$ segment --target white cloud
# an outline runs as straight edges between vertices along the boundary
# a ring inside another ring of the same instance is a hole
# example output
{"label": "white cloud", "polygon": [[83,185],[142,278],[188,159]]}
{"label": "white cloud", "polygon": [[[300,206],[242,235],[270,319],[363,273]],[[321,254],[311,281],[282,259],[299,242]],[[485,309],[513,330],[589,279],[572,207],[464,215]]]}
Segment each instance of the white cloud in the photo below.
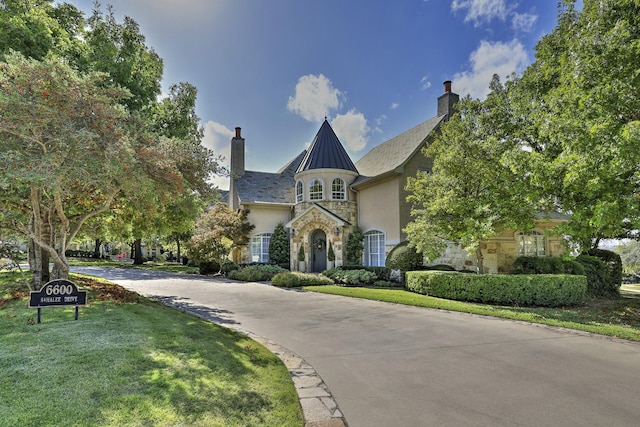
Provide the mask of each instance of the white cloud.
{"label": "white cloud", "polygon": [[[202,143],[205,147],[211,149],[216,156],[223,156],[224,158],[221,165],[228,169],[230,158],[230,143],[231,139],[235,134],[235,132],[221,124],[211,121],[207,121],[204,126],[204,133]],[[229,177],[217,176],[211,182],[219,188],[226,190],[229,186]]]}
{"label": "white cloud", "polygon": [[514,13],[512,19],[512,27],[515,31],[522,32],[531,32],[535,23],[537,20],[538,16],[536,15],[524,13],[522,14],[518,13]]}
{"label": "white cloud", "polygon": [[337,110],[341,105],[341,100],[346,97],[341,91],[333,87],[331,81],[322,74],[317,76],[311,74],[300,77],[296,85],[294,97],[289,97],[287,105],[288,110],[303,117],[306,121],[317,122],[321,121],[328,115],[331,110]]}
{"label": "white cloud", "polygon": [[486,21],[488,22],[495,18],[498,18],[504,21],[506,18],[510,9],[506,5],[504,0],[453,0],[451,7],[453,11],[464,9],[467,9],[467,13],[465,17],[465,22],[474,21],[477,27],[481,22]]}
{"label": "white cloud", "polygon": [[369,139],[370,128],[364,115],[354,109],[353,109],[344,114],[338,114],[332,122],[331,125],[341,142],[352,152],[358,152],[364,149]]}
{"label": "white cloud", "polygon": [[431,87],[432,84],[431,83],[429,80],[429,76],[423,76],[421,80],[421,89],[424,90],[425,90]]}
{"label": "white cloud", "polygon": [[494,74],[498,74],[503,80],[514,72],[519,73],[525,68],[529,61],[525,48],[516,38],[509,43],[497,42],[493,43],[485,41],[480,42],[480,47],[470,54],[471,70],[455,74],[453,78],[454,83],[454,91],[463,96],[469,94],[475,98],[484,98],[489,92],[489,84]]}
{"label": "white cloud", "polygon": [[392,110],[396,110],[395,109],[399,108],[399,103],[395,102],[394,102],[390,105],[390,109]]}

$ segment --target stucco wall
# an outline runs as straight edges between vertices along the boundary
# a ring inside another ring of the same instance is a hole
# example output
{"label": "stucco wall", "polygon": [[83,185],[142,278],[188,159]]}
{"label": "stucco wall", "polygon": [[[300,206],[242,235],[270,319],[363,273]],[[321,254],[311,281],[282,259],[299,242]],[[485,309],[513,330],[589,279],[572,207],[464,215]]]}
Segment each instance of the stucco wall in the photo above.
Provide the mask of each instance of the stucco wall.
{"label": "stucco wall", "polygon": [[399,181],[396,175],[388,180],[381,182],[376,185],[361,190],[358,197],[359,203],[359,213],[358,224],[364,233],[370,230],[379,230],[385,233],[386,238],[387,252],[401,241],[399,222]]}

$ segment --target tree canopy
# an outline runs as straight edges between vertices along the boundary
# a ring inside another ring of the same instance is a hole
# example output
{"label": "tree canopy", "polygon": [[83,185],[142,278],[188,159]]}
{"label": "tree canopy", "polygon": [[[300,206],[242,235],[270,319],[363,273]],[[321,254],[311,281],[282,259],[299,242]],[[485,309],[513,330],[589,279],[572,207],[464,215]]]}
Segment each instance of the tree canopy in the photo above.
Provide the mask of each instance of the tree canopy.
{"label": "tree canopy", "polygon": [[417,176],[408,180],[407,188],[409,192],[408,201],[412,203],[412,220],[405,229],[412,244],[430,261],[439,257],[449,241],[465,246],[469,254],[476,257],[478,267],[482,272],[482,256],[480,250],[480,242],[493,236],[505,228],[528,229],[532,226],[535,215],[535,204],[531,202],[529,181],[512,169],[514,142],[510,135],[510,108],[505,87],[500,84],[498,77],[494,76],[491,86],[492,91],[484,102],[466,97],[458,103],[456,113],[444,124],[433,142],[424,149],[424,154],[434,160],[431,171],[419,172]]}
{"label": "tree canopy", "polygon": [[111,8],[105,16],[97,3],[92,16],[87,20],[73,5],[45,0],[0,0],[0,139],[4,140],[0,153],[0,164],[5,172],[0,179],[0,227],[19,232],[30,240],[30,262],[37,286],[48,277],[48,257],[54,260],[54,277],[66,277],[68,266],[64,253],[66,246],[77,234],[86,221],[110,209],[119,216],[119,230],[138,240],[144,233],[186,233],[191,228],[197,212],[184,213],[191,208],[202,206],[215,195],[207,180],[217,167],[217,159],[200,142],[202,135],[195,109],[196,88],[188,83],[172,85],[168,99],[159,101],[162,60],[146,43],[136,22],[126,17],[123,24],[116,22]]}
{"label": "tree canopy", "polygon": [[557,27],[537,43],[535,61],[519,76],[510,76],[503,87],[494,77],[489,96],[484,100],[463,99],[459,104],[459,113],[441,127],[441,133],[425,152],[434,158],[433,172],[419,174],[408,186],[415,219],[405,229],[412,243],[432,259],[438,256],[447,240],[461,243],[470,250],[501,227],[524,230],[532,224],[536,214],[561,213],[569,219],[553,231],[566,236],[581,252],[596,247],[601,239],[625,237],[640,226],[640,63],[640,1],[584,0],[580,11],[573,0],[565,0],[560,3]]}

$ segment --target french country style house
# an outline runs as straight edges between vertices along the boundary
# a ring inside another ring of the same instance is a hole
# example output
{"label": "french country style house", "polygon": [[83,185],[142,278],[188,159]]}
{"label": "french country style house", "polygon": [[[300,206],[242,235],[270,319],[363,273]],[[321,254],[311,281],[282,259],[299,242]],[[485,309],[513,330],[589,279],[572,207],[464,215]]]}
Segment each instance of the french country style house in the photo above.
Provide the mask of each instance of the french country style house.
{"label": "french country style house", "polygon": [[[445,93],[439,97],[436,116],[375,147],[354,164],[326,119],[322,124],[310,146],[275,173],[244,170],[245,139],[241,135],[241,128],[237,128],[231,141],[230,184],[227,201],[230,208],[244,210],[250,222],[255,226],[250,245],[234,252],[231,257],[237,263],[268,262],[268,249],[271,235],[278,224],[282,222],[289,233],[292,271],[304,268],[308,273],[326,270],[328,246],[332,244],[336,266],[343,265],[345,258],[345,246],[350,232],[358,226],[364,234],[363,266],[384,266],[387,253],[397,245],[407,239],[403,229],[411,219],[405,188],[408,177],[414,177],[418,171],[430,170],[432,162],[420,150],[433,139],[440,126],[451,114],[459,96],[451,91],[451,81],[445,81]],[[548,219],[538,223],[534,230],[518,231],[506,231],[482,244],[485,273],[509,272],[514,259],[520,255],[553,256],[563,253],[564,247],[560,238],[552,238],[544,235],[544,230],[556,225],[562,219]],[[474,261],[459,247],[451,245],[436,263],[450,264],[457,269],[475,269]],[[298,253],[302,245],[306,262],[298,264]]]}

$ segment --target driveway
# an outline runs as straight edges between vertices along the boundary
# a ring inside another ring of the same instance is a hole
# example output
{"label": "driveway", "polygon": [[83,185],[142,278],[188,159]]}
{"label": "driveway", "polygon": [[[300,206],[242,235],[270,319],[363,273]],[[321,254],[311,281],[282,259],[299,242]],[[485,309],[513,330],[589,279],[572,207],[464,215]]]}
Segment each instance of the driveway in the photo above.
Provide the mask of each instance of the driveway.
{"label": "driveway", "polygon": [[473,426],[640,426],[640,344],[514,321],[276,288],[262,283],[243,283],[141,270],[86,268],[75,268],[74,271],[101,276],[141,294],[185,306],[218,323],[265,337],[305,359],[323,379],[350,427]]}

